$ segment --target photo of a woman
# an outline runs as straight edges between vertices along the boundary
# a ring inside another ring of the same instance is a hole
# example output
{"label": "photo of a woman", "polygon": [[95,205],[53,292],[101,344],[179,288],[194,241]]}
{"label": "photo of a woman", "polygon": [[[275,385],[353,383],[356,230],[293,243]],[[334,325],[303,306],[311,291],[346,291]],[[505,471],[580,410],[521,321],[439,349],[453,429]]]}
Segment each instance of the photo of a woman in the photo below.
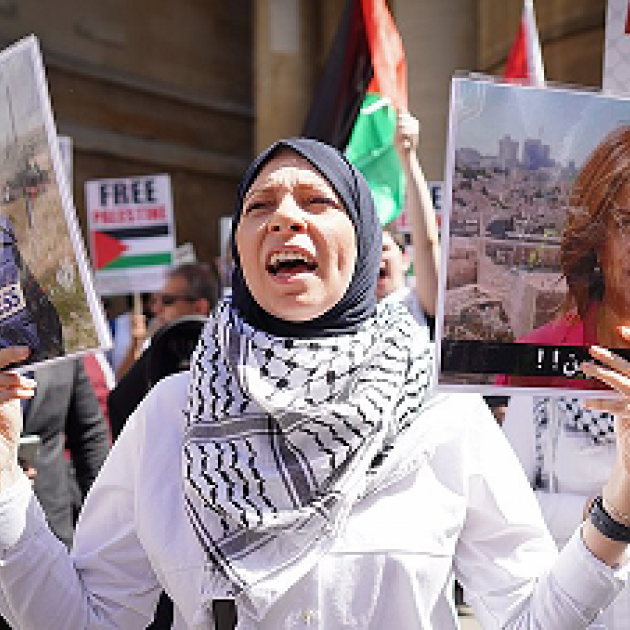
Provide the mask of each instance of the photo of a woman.
{"label": "photo of a woman", "polygon": [[486,393],[502,395],[522,391],[563,389],[578,392],[606,388],[600,381],[588,379],[579,367],[592,343],[620,349],[616,327],[626,322],[630,310],[630,298],[627,293],[630,216],[630,125],[627,99],[610,95],[549,86],[544,89],[527,86],[507,85],[483,79],[461,78],[453,81],[446,189],[450,191],[443,224],[443,259],[444,275],[437,321],[439,362],[438,384],[453,390],[484,389]]}
{"label": "photo of a woman", "polygon": [[[630,346],[618,335],[617,328],[630,320],[630,293],[628,287],[630,270],[630,125],[623,125],[613,131],[596,147],[580,170],[571,191],[566,223],[562,236],[560,251],[561,266],[568,288],[564,306],[557,318],[518,339],[520,343],[582,346],[601,345],[611,347]],[[498,382],[531,386],[575,387],[576,379],[560,377],[506,377]],[[602,387],[598,381],[589,381],[588,388]]]}

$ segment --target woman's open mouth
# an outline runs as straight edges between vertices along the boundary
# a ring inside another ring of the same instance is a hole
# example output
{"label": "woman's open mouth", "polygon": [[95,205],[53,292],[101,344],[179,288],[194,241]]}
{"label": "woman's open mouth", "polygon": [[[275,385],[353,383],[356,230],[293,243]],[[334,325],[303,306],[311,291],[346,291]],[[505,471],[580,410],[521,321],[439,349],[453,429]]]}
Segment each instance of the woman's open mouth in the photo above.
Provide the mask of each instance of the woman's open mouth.
{"label": "woman's open mouth", "polygon": [[272,275],[276,276],[281,275],[290,275],[308,272],[314,272],[317,268],[317,262],[306,253],[293,251],[283,251],[273,253],[269,258],[266,267],[267,271]]}

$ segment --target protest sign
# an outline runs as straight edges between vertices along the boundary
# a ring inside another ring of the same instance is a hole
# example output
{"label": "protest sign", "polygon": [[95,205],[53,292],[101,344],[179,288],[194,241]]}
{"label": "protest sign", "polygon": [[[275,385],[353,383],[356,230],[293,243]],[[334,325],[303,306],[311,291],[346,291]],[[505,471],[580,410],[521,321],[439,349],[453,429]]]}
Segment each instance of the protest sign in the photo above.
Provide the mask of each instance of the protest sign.
{"label": "protest sign", "polygon": [[193,264],[197,262],[197,258],[193,244],[189,242],[186,242],[176,247],[174,259],[174,266],[178,266],[186,264]]}
{"label": "protest sign", "polygon": [[605,33],[605,44],[603,82],[602,86],[604,91],[621,96],[630,95],[630,3],[626,0],[608,0]]}
{"label": "protest sign", "polygon": [[59,135],[58,140],[62,165],[68,181],[70,192],[72,188],[73,174],[73,143],[71,137]]}
{"label": "protest sign", "polygon": [[[438,386],[444,389],[472,389],[498,393],[522,389],[548,391],[560,388],[584,392],[597,384],[586,379],[578,366],[587,356],[587,344],[620,339],[613,329],[598,328],[602,313],[607,313],[609,297],[619,294],[619,307],[630,315],[630,300],[624,301],[630,276],[630,261],[622,242],[625,237],[625,207],[630,215],[630,201],[618,196],[627,189],[609,184],[611,175],[601,163],[614,163],[616,153],[622,154],[626,141],[630,147],[630,100],[558,87],[543,88],[501,83],[482,78],[454,78],[452,85],[450,121],[442,230],[443,260],[437,327]],[[592,179],[595,184],[614,193],[595,209],[575,191],[576,178],[596,149],[603,154],[593,167],[605,169]],[[617,149],[607,148],[612,138]]]}
{"label": "protest sign", "polygon": [[162,175],[94,180],[85,183],[90,249],[97,289],[101,295],[112,295],[158,291],[162,287],[166,271],[173,265],[175,253],[175,236],[170,179],[168,175]]}
{"label": "protest sign", "polygon": [[0,231],[2,238],[0,253],[0,347],[27,345],[30,349],[28,365],[72,355],[99,347],[108,348],[111,340],[102,309],[93,287],[58,143],[38,40],[31,36],[0,52],[0,111],[4,132],[0,138],[0,173]]}

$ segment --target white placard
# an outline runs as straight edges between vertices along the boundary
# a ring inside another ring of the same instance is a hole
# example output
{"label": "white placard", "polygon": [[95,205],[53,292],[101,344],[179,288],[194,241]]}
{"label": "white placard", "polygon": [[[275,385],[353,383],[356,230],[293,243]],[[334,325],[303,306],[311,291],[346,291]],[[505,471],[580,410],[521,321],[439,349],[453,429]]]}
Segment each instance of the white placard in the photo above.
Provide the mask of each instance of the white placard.
{"label": "white placard", "polygon": [[175,251],[175,256],[174,265],[177,266],[185,264],[192,264],[197,262],[197,258],[193,244],[189,242],[178,245]]}
{"label": "white placard", "polygon": [[145,176],[94,180],[86,182],[85,188],[90,250],[98,291],[102,296],[159,291],[162,287],[166,272],[175,262],[175,234],[170,177],[165,174]]}
{"label": "white placard", "polygon": [[[457,78],[453,79],[442,228],[442,272],[437,318],[437,382],[440,389],[485,391],[501,395],[518,391],[562,392],[591,390],[595,382],[586,380],[578,366],[588,355],[586,346],[597,341],[595,320],[600,304],[596,290],[587,295],[579,313],[575,306],[575,293],[569,293],[565,274],[570,273],[574,283],[604,282],[611,293],[626,292],[625,280],[617,280],[613,268],[626,269],[627,250],[620,259],[608,248],[613,241],[621,248],[615,213],[623,202],[611,201],[608,206],[570,208],[569,198],[575,204],[573,185],[583,165],[598,147],[606,153],[593,163],[612,164],[630,142],[630,100],[598,93],[553,87],[544,88],[496,82],[490,78]],[[566,256],[579,259],[576,267],[565,267]],[[608,171],[592,179],[604,187]],[[612,259],[611,265],[598,264],[598,260]],[[615,149],[608,145],[612,133]]]}
{"label": "white placard", "polygon": [[621,96],[630,95],[630,3],[626,0],[608,0],[605,34],[605,44],[603,82],[603,91]]}
{"label": "white placard", "polygon": [[107,349],[112,343],[102,308],[94,289],[63,163],[53,117],[38,39],[31,35],[0,52],[0,116],[4,132],[0,140],[0,230],[2,237],[0,276],[0,347],[25,344],[30,348],[29,365],[47,362],[100,348]]}

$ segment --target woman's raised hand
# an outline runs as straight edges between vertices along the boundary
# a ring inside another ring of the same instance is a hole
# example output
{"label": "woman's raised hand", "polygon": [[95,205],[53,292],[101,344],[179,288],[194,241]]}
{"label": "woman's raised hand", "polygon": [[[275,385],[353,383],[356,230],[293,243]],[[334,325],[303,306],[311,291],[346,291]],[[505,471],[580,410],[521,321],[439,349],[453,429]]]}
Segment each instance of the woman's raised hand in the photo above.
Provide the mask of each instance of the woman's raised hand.
{"label": "woman's raised hand", "polygon": [[[630,476],[630,362],[622,357],[607,349],[599,346],[592,346],[589,351],[592,357],[598,361],[601,365],[590,362],[582,364],[582,369],[587,376],[597,378],[605,383],[622,396],[614,398],[589,399],[585,405],[590,409],[614,414],[619,459]],[[620,327],[619,332],[623,339],[630,342],[630,327]]]}
{"label": "woman's raised hand", "polygon": [[407,111],[402,110],[397,111],[397,119],[394,140],[394,144],[402,160],[407,153],[416,151],[419,145],[420,127],[420,121]]}
{"label": "woman's raised hand", "polygon": [[[584,362],[581,367],[587,377],[600,379],[618,393],[618,397],[590,399],[584,402],[586,407],[593,410],[614,414],[617,451],[616,462],[606,483],[601,491],[606,510],[615,514],[618,521],[625,521],[630,513],[630,363],[610,350],[599,346],[593,346],[589,349],[590,355],[600,363]],[[590,521],[586,520],[582,529],[582,539],[593,554],[611,566],[615,566],[626,560],[627,543],[615,541],[601,533]],[[630,328],[619,330],[623,339],[630,340]]]}
{"label": "woman's raised hand", "polygon": [[22,417],[20,399],[31,398],[34,394],[36,382],[31,379],[10,370],[10,366],[25,360],[28,356],[29,352],[28,348],[19,346],[0,349],[0,490],[9,485],[16,478],[19,471],[19,467],[17,459],[19,440],[22,428]]}

